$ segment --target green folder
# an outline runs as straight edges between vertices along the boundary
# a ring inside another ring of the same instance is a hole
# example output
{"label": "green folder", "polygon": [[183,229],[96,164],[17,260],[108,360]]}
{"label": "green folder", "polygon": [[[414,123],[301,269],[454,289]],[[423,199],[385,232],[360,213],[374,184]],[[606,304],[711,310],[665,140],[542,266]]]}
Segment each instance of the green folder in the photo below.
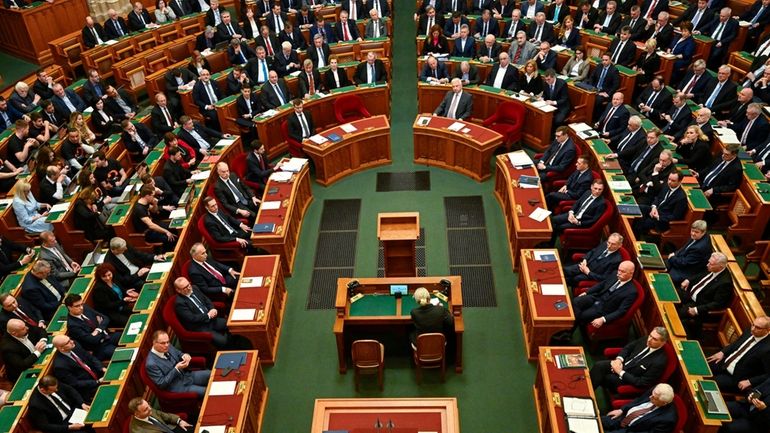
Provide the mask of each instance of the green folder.
{"label": "green folder", "polygon": [[763,181],[766,179],[763,173],[753,162],[742,163],[744,173],[749,180],[754,181]]}
{"label": "green folder", "polygon": [[8,405],[0,408],[0,431],[10,432],[15,423],[20,419],[20,414],[22,410],[26,406],[20,405]]}
{"label": "green folder", "polygon": [[153,150],[147,155],[144,161],[148,167],[151,166],[162,157],[163,153],[159,151],[155,150]]}
{"label": "green folder", "polygon": [[692,340],[685,340],[680,341],[682,350],[679,353],[682,360],[689,375],[694,376],[699,376],[708,377],[713,375],[705,357],[699,342]]}
{"label": "green folder", "polygon": [[121,380],[124,373],[130,365],[133,356],[137,349],[117,349],[114,353],[105,373],[104,378],[105,381],[114,381]]}
{"label": "green folder", "polygon": [[669,274],[663,273],[657,273],[651,275],[653,289],[654,289],[659,301],[666,302],[680,302],[680,299]]}
{"label": "green folder", "polygon": [[160,284],[156,283],[150,283],[143,285],[138,298],[133,308],[133,311],[136,312],[150,309],[154,302],[158,299],[160,287]]}
{"label": "green folder", "polygon": [[125,204],[121,204],[115,207],[107,221],[107,225],[116,225],[120,223],[123,217],[127,215],[131,208],[130,202]]}
{"label": "green folder", "polygon": [[0,294],[9,293],[13,291],[19,287],[24,277],[24,274],[9,274],[3,281],[0,287]]}
{"label": "green folder", "polygon": [[388,295],[365,295],[364,297],[356,301],[350,305],[350,316],[395,316],[396,312],[396,300],[394,296]]}
{"label": "green folder", "polygon": [[36,368],[32,369],[28,369],[21,373],[8,397],[8,402],[14,402],[26,400],[27,393],[32,391],[37,383],[42,372],[42,368]]}
{"label": "green folder", "polygon": [[612,153],[612,151],[609,147],[603,140],[598,139],[594,139],[590,141],[591,145],[591,146],[598,155],[604,155]]}
{"label": "green folder", "polygon": [[96,265],[88,265],[90,266],[85,266],[81,267],[80,273],[78,274],[83,276],[92,275],[96,267]]}
{"label": "green folder", "polygon": [[666,269],[660,253],[657,246],[651,243],[639,243],[639,249],[638,260],[644,269]]}
{"label": "green folder", "polygon": [[687,195],[690,202],[693,208],[700,210],[713,210],[708,200],[701,189],[691,189],[687,191]]}
{"label": "green folder", "polygon": [[[708,413],[707,408],[707,403],[704,399],[700,397],[700,392],[697,392],[696,398],[701,406],[704,414],[707,419],[720,420],[728,421],[731,420],[731,416],[728,414],[714,414]],[[720,391],[715,381],[711,380],[698,380],[698,385],[699,389],[706,391]]]}
{"label": "green folder", "polygon": [[52,212],[54,213],[49,213],[47,217],[46,218],[46,222],[50,223],[58,220],[66,211],[67,210],[61,210],[63,211]]}
{"label": "green folder", "polygon": [[[129,344],[135,343],[145,330],[149,319],[149,315],[145,313],[136,313],[131,315],[119,341],[119,346],[125,346]],[[131,325],[132,324],[138,322],[142,324],[140,329],[138,333],[133,335],[128,335],[128,331]]]}
{"label": "green folder", "polygon": [[62,331],[66,326],[68,314],[68,311],[65,305],[60,305],[56,311],[47,328],[48,333],[56,333]]}
{"label": "green folder", "polygon": [[89,277],[82,277],[80,278],[76,278],[72,283],[67,293],[70,294],[77,294],[81,295],[87,291],[93,282],[93,278]]}
{"label": "green folder", "polygon": [[103,383],[98,389],[91,404],[91,407],[85,419],[85,423],[92,423],[101,422],[106,420],[111,410],[117,401],[117,396],[120,389],[120,385],[114,384],[107,385]]}

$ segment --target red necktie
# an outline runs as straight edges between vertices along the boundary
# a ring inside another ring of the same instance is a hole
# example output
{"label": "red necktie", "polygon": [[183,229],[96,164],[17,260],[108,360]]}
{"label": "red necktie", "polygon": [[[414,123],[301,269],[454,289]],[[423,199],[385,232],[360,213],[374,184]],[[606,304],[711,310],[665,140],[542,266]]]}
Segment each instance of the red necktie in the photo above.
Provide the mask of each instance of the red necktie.
{"label": "red necktie", "polygon": [[266,37],[265,39],[267,47],[268,55],[272,55],[271,56],[275,53],[274,52],[271,45],[269,37]]}
{"label": "red necktie", "polygon": [[346,22],[344,23],[343,24],[343,32],[344,40],[346,41],[350,40],[350,35],[349,37],[347,22]]}
{"label": "red necktie", "polygon": [[18,308],[15,310],[15,314],[28,324],[34,327],[38,327],[38,323],[36,322],[21,310]]}
{"label": "red necktie", "polygon": [[309,92],[311,95],[315,94],[314,80],[313,79],[312,73],[308,73],[307,76],[308,76],[309,86]]}
{"label": "red necktie", "polygon": [[99,380],[98,379],[96,375],[91,368],[87,365],[73,352],[71,354],[73,360],[82,368],[88,372],[91,377],[95,380]]}
{"label": "red necktie", "polygon": [[225,279],[221,273],[219,272],[206,262],[202,262],[203,267],[219,281],[221,282],[219,283],[225,284]]}

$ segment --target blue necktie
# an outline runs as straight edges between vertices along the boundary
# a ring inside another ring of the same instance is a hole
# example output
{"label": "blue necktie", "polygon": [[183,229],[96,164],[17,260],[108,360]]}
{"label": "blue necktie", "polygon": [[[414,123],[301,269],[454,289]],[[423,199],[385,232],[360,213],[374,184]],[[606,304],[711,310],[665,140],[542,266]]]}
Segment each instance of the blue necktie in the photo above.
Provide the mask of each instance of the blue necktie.
{"label": "blue necktie", "polygon": [[607,68],[606,67],[602,69],[602,70],[599,81],[597,85],[598,90],[602,90],[604,81],[607,73]]}
{"label": "blue necktie", "polygon": [[714,90],[707,101],[706,101],[705,105],[707,108],[711,108],[711,107],[718,95],[721,90],[723,83],[719,82],[718,82]]}

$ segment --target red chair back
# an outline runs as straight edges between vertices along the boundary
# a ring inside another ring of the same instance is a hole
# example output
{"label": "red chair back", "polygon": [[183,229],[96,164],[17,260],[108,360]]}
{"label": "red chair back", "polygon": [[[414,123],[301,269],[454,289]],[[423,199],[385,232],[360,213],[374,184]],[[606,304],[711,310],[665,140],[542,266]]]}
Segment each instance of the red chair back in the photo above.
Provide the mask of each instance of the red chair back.
{"label": "red chair back", "polygon": [[169,413],[182,412],[188,413],[196,409],[198,402],[198,397],[196,393],[192,392],[173,392],[164,390],[158,387],[148,375],[146,370],[146,366],[143,361],[139,369],[140,377],[142,381],[158,399],[162,410]]}
{"label": "red chair back", "polygon": [[560,237],[560,242],[563,250],[589,250],[591,245],[595,245],[596,239],[601,238],[601,234],[603,230],[609,223],[615,210],[614,206],[608,201],[604,212],[594,224],[586,228],[571,228],[564,230]]}
{"label": "red chair back", "polygon": [[677,417],[677,421],[674,428],[671,433],[680,433],[683,429],[688,419],[688,410],[683,400],[679,395],[675,394],[672,404],[674,404],[676,409]]}
{"label": "red chair back", "polygon": [[241,180],[245,179],[247,167],[247,160],[248,154],[246,151],[235,156],[230,162],[230,168]]}
{"label": "red chair back", "polygon": [[281,124],[281,129],[282,135],[284,139],[287,143],[289,149],[289,153],[293,156],[300,157],[304,156],[304,152],[302,150],[302,143],[295,140],[290,137],[288,131],[288,121],[283,121]]}
{"label": "red chair back", "polygon": [[336,99],[334,103],[334,111],[336,119],[340,123],[347,123],[364,118],[371,117],[371,115],[366,108],[361,98],[356,95],[345,95]]}
{"label": "red chair back", "polygon": [[604,340],[627,340],[629,329],[634,316],[641,306],[645,297],[645,292],[641,285],[637,281],[633,280],[634,287],[636,288],[637,296],[634,302],[625,314],[620,318],[599,328],[588,325],[586,327],[587,334],[592,344]]}

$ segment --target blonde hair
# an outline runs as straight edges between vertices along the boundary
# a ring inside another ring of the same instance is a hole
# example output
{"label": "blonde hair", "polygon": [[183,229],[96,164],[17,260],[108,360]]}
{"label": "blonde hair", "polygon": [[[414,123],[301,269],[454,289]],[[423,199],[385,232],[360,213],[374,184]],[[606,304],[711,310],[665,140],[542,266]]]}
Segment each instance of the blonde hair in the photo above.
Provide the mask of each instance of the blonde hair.
{"label": "blonde hair", "polygon": [[28,181],[22,181],[24,182],[20,182],[17,188],[17,194],[21,200],[25,202],[29,201],[29,196],[31,189],[31,183]]}
{"label": "blonde hair", "polygon": [[430,294],[426,288],[422,287],[416,289],[413,295],[414,300],[421,306],[429,304],[430,300]]}

